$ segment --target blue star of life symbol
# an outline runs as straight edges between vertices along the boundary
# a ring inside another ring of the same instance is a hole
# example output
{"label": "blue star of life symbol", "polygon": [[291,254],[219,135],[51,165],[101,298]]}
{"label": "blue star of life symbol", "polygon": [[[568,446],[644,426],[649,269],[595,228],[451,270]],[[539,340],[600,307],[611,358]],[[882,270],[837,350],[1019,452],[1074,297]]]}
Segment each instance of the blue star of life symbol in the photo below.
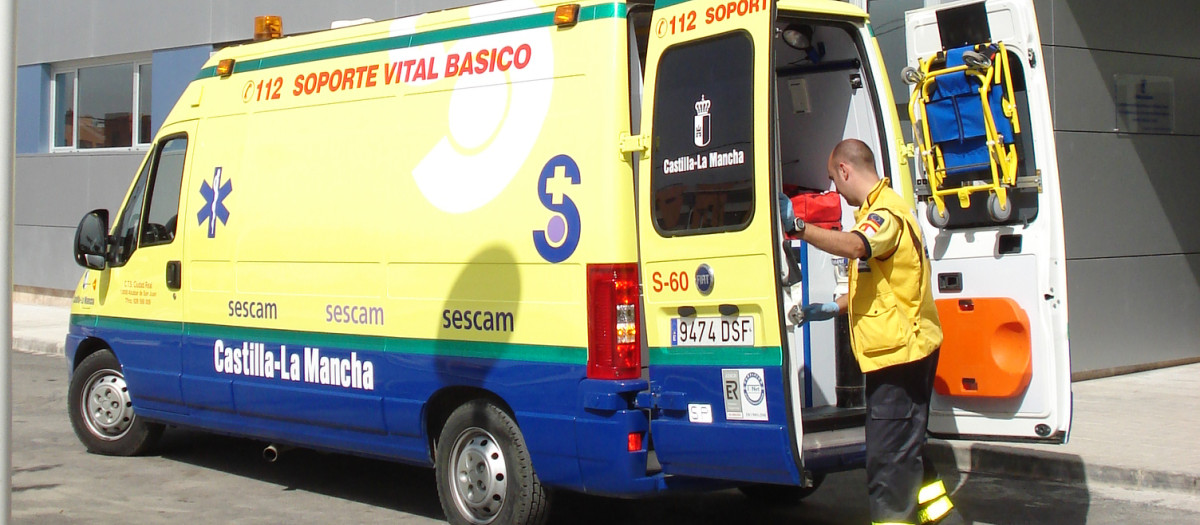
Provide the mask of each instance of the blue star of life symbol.
{"label": "blue star of life symbol", "polygon": [[204,207],[198,212],[198,224],[203,225],[206,219],[209,223],[208,228],[208,238],[214,238],[216,233],[216,223],[218,219],[222,224],[226,224],[230,213],[222,201],[232,192],[232,181],[226,180],[222,185],[222,167],[215,168],[211,187],[207,181],[203,181],[200,191],[205,200]]}

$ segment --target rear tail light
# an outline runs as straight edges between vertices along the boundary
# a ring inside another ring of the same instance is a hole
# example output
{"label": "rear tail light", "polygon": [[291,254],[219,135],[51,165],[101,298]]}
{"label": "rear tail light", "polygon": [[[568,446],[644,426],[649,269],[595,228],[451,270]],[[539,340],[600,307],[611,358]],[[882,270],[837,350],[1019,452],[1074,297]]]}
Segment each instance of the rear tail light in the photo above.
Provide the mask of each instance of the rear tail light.
{"label": "rear tail light", "polygon": [[588,364],[587,377],[594,379],[635,379],[641,376],[641,359],[638,300],[638,278],[636,264],[629,263],[612,265],[588,265]]}
{"label": "rear tail light", "polygon": [[627,448],[628,452],[640,452],[643,448],[643,433],[639,432],[630,432],[628,435]]}

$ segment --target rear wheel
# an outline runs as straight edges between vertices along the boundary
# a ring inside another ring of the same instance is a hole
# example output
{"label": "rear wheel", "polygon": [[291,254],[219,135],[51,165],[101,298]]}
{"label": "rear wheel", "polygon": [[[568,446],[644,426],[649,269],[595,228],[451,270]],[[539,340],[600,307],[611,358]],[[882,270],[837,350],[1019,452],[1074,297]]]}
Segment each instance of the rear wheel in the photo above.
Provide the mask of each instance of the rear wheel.
{"label": "rear wheel", "polygon": [[68,401],[69,418],[77,436],[90,452],[118,456],[130,456],[144,453],[156,442],[163,429],[162,425],[144,421],[135,414],[120,363],[110,350],[105,349],[87,356],[74,372],[69,386]]}
{"label": "rear wheel", "polygon": [[441,432],[436,449],[436,475],[440,502],[449,522],[458,525],[518,524],[535,525],[545,521],[549,504],[546,493],[536,476],[520,430],[510,415],[495,405],[483,400],[474,400],[461,406],[452,413]]}

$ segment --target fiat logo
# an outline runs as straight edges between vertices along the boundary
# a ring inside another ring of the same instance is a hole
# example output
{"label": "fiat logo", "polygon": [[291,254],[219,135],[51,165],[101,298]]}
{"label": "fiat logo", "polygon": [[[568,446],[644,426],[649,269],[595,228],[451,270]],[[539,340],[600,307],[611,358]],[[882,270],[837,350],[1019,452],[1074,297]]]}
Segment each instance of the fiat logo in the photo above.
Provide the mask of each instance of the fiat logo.
{"label": "fiat logo", "polygon": [[712,269],[706,264],[701,264],[695,272],[695,282],[698,290],[704,295],[708,295],[712,290],[714,286],[714,274]]}

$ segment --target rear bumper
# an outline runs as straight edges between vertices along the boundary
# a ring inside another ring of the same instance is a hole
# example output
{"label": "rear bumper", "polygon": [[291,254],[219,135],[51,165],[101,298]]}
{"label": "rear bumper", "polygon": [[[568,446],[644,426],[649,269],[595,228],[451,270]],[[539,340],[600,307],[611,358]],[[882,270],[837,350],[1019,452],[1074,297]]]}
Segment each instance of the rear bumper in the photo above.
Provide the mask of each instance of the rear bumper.
{"label": "rear bumper", "polygon": [[[608,496],[633,497],[655,493],[665,489],[662,474],[648,469],[650,440],[648,412],[633,407],[637,392],[648,390],[649,384],[644,380],[615,381],[599,380],[583,380],[580,389],[583,412],[576,420],[577,451],[583,492]],[[630,435],[636,435],[642,444],[637,450],[630,451]]]}

